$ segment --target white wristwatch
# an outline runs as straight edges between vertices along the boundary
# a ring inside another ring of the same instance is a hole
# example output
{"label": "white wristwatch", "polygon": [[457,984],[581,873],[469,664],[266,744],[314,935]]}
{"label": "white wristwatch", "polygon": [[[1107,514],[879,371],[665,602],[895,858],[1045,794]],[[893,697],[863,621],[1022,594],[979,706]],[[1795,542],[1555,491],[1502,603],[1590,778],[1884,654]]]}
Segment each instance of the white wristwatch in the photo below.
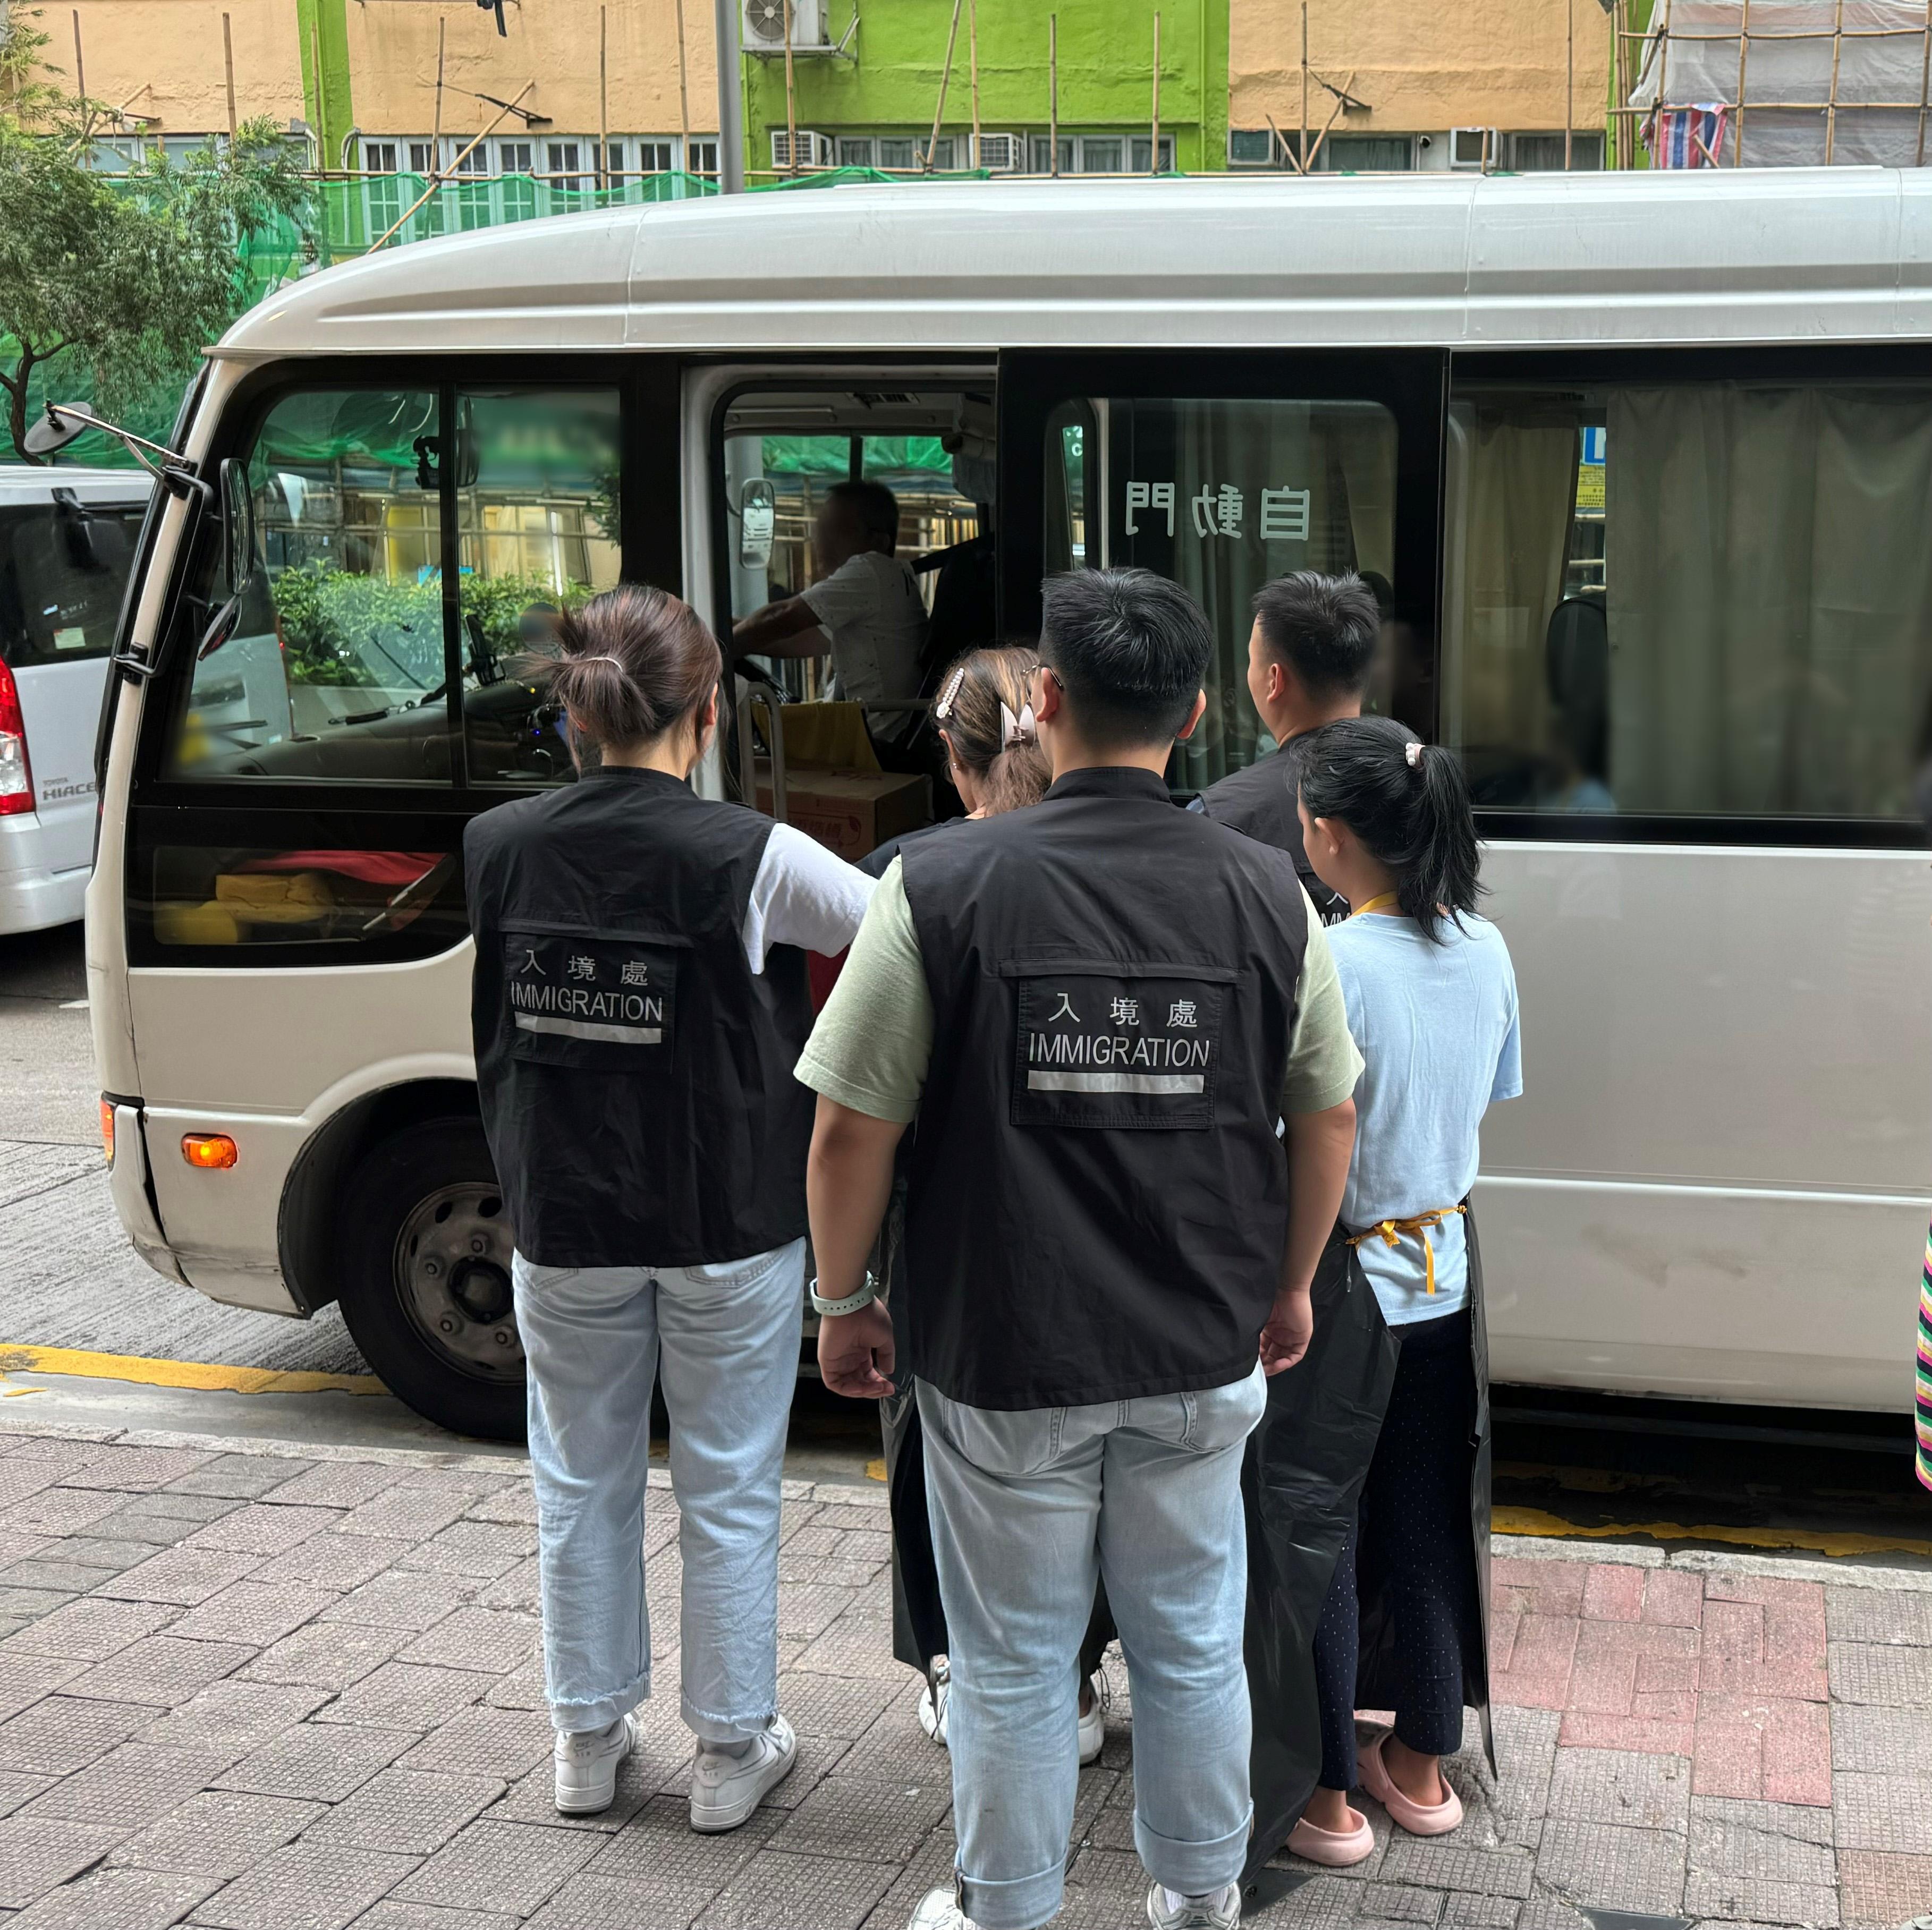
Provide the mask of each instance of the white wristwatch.
{"label": "white wristwatch", "polygon": [[878,1296],[878,1284],[869,1270],[866,1273],[862,1287],[850,1296],[831,1301],[821,1297],[818,1290],[818,1282],[815,1275],[809,1288],[811,1303],[814,1311],[820,1316],[837,1317],[852,1314],[872,1303]]}

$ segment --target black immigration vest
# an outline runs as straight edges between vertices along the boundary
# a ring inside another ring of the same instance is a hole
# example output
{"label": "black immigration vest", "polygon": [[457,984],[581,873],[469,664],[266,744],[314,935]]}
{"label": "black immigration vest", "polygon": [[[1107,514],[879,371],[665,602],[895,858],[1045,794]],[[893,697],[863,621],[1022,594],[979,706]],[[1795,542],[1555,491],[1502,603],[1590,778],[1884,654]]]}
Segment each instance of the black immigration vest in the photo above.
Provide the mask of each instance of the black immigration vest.
{"label": "black immigration vest", "polygon": [[1300,738],[1292,739],[1274,753],[1220,779],[1202,795],[1201,808],[1208,817],[1288,854],[1316,911],[1326,922],[1346,915],[1347,904],[1316,874],[1307,858],[1298,809]]}
{"label": "black immigration vest", "polygon": [[664,772],[604,767],[573,786],[500,807],[472,821],[464,837],[468,905],[476,943],[472,1023],[484,1127],[520,1253],[542,1265],[681,1265],[740,1259],[787,1242],[805,1232],[804,1167],[815,1099],[792,1075],[812,1022],[803,952],[773,946],[762,975],[752,971],[741,938],[745,913],[772,823],[745,808],[706,801]]}
{"label": "black immigration vest", "polygon": [[1158,776],[1118,767],[1070,773],[1036,807],[982,821],[968,835],[922,838],[902,850],[902,875],[934,1008],[934,1041],[911,1155],[907,1229],[912,1371],[954,1400],[999,1410],[1079,1404],[1226,1385],[1252,1371],[1258,1335],[1279,1283],[1288,1212],[1286,1163],[1277,1130],[1307,927],[1303,898],[1286,857],[1171,802]]}

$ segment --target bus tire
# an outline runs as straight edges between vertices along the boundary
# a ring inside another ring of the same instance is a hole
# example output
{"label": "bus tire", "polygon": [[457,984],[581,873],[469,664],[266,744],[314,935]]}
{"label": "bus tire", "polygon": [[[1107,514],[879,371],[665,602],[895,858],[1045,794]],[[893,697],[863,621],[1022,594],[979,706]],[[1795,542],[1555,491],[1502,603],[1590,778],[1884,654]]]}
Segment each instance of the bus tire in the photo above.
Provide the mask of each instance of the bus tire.
{"label": "bus tire", "polygon": [[419,1414],[454,1433],[494,1440],[521,1441],[526,1430],[526,1376],[511,1297],[512,1233],[484,1132],[476,1119],[449,1116],[417,1122],[378,1143],[353,1170],[346,1190],[339,1302],[350,1332],[370,1368],[397,1396]]}

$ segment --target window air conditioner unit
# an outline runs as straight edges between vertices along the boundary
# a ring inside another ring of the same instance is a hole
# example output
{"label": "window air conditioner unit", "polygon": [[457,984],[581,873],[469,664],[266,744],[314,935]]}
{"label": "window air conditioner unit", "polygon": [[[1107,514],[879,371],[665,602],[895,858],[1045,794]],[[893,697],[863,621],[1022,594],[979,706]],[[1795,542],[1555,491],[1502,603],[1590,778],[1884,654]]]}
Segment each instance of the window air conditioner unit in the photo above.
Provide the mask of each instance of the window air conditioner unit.
{"label": "window air conditioner unit", "polygon": [[1450,165],[1453,169],[1480,169],[1486,164],[1492,167],[1502,165],[1501,138],[1498,130],[1477,127],[1459,127],[1450,130]]}
{"label": "window air conditioner unit", "polygon": [[[782,52],[786,43],[787,0],[742,0],[742,40],[745,48],[751,52]],[[790,42],[794,48],[818,46],[823,40],[821,0],[790,0]]]}
{"label": "window air conditioner unit", "polygon": [[786,129],[772,129],[770,134],[772,165],[775,170],[790,171],[795,167],[800,169],[830,168],[833,165],[833,149],[832,140],[823,133],[799,130],[796,135],[796,160],[794,160],[790,135]]}
{"label": "window air conditioner unit", "polygon": [[978,167],[994,172],[1020,172],[1024,166],[1024,142],[1021,135],[1007,133],[982,133],[979,137]]}

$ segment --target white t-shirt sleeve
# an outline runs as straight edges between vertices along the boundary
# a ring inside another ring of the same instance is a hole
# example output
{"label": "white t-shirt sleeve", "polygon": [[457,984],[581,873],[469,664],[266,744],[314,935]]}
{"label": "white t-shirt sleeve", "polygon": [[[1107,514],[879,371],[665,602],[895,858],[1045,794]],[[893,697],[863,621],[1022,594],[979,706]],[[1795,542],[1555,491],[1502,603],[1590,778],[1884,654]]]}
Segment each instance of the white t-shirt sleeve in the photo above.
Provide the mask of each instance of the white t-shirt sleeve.
{"label": "white t-shirt sleeve", "polygon": [[864,554],[850,557],[832,574],[800,592],[800,598],[829,633],[844,626],[878,618],[880,610],[880,580]]}
{"label": "white t-shirt sleeve", "polygon": [[770,946],[783,943],[833,956],[848,946],[862,920],[876,882],[792,826],[776,823],[772,829],[753,883],[744,919],[742,935],[747,958],[754,972],[762,972]]}

